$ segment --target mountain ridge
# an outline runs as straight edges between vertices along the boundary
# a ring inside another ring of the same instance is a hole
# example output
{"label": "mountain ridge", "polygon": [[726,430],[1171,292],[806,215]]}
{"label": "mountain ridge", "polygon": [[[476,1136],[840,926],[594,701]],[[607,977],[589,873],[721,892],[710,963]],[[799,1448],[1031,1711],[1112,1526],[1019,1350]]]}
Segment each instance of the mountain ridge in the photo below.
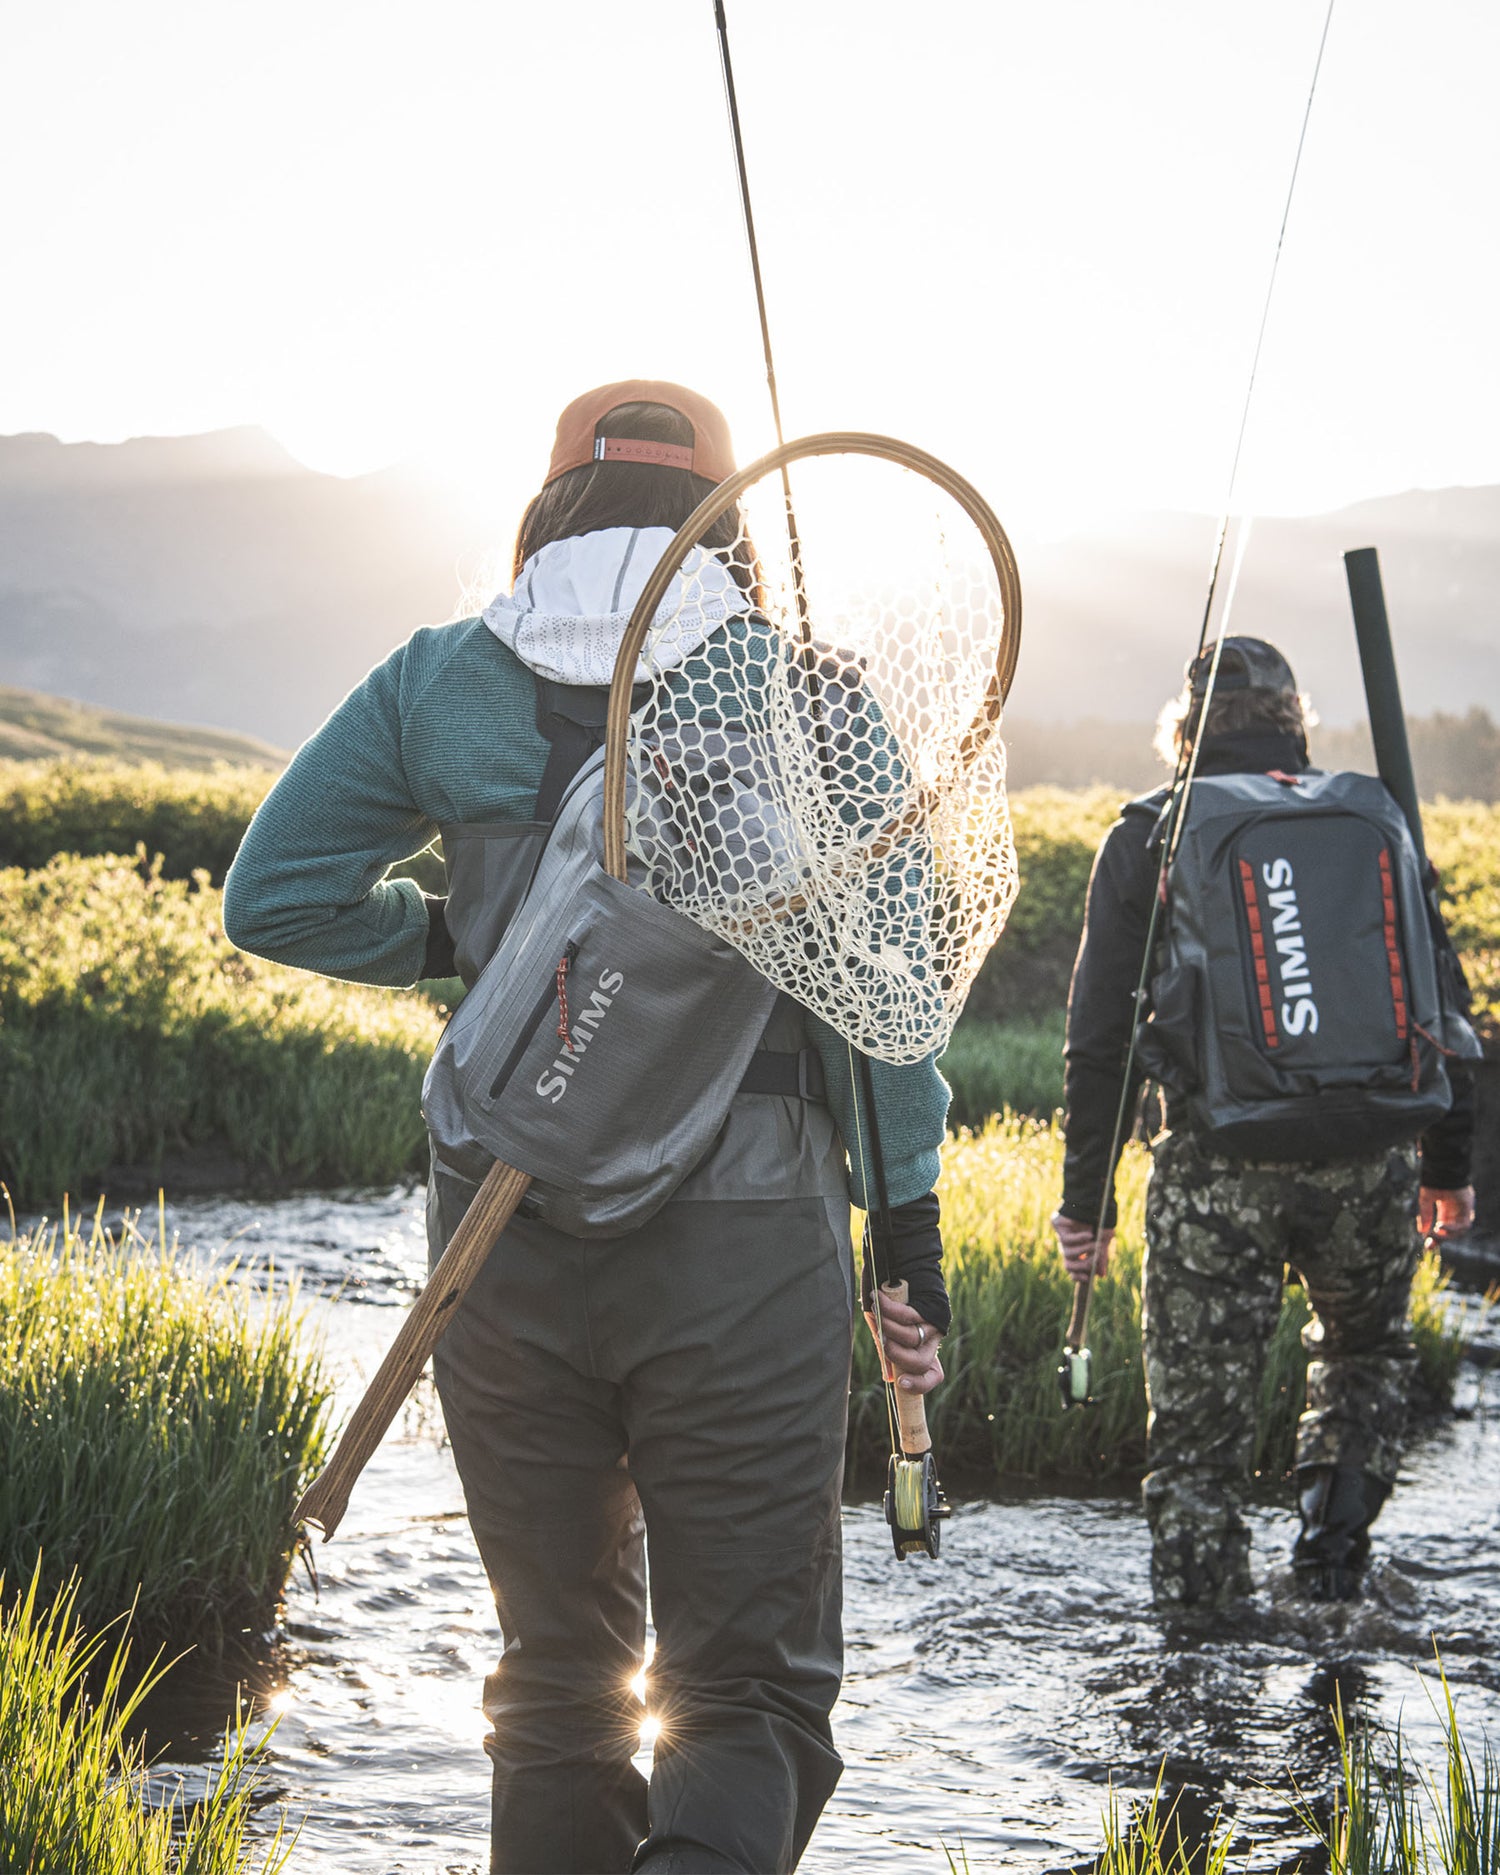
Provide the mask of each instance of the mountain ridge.
{"label": "mountain ridge", "polygon": [[[287,748],[303,740],[361,676],[418,626],[455,617],[466,587],[503,540],[400,466],[345,480],[305,468],[268,435],[249,426],[195,437],[140,438],[119,444],[63,443],[40,432],[0,438],[0,675],[6,683],[140,716],[208,724]],[[1364,709],[1340,554],[1352,546],[1380,548],[1407,709],[1413,715],[1481,706],[1500,716],[1500,488],[1459,486],[1374,497],[1322,515],[1254,519],[1230,628],[1277,640],[1328,723],[1356,721]],[[1086,719],[1147,722],[1175,687],[1197,637],[1216,520],[1185,512],[1081,514],[1077,530],[1060,540],[1016,536],[1024,593],[1024,637],[1010,715],[1024,728]]]}

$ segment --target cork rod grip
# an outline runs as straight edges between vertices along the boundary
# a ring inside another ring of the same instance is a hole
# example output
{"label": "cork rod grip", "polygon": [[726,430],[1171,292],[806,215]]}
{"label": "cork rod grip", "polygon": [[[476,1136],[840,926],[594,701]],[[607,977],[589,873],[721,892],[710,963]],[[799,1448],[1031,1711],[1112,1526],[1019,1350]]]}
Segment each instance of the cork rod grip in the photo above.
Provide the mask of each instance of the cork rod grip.
{"label": "cork rod grip", "polygon": [[1086,1330],[1092,1281],[1091,1276],[1075,1279],[1072,1309],[1065,1339],[1065,1346],[1075,1351],[1081,1349]]}
{"label": "cork rod grip", "polygon": [[[900,1442],[906,1456],[916,1457],[932,1450],[932,1441],[927,1427],[924,1396],[906,1391],[893,1385]],[[881,1285],[881,1295],[894,1302],[906,1304],[909,1288],[904,1280]],[[883,1345],[874,1312],[866,1309],[865,1314],[875,1338],[878,1351]],[[888,1384],[896,1381],[895,1369],[882,1357],[882,1376]]]}
{"label": "cork rod grip", "polygon": [[532,1181],[528,1175],[497,1161],[485,1178],[447,1248],[400,1327],[388,1351],[342,1431],[329,1462],[304,1493],[293,1511],[294,1521],[318,1527],[325,1539],[332,1537],[344,1515],[352,1489],[403,1404],[462,1300]]}

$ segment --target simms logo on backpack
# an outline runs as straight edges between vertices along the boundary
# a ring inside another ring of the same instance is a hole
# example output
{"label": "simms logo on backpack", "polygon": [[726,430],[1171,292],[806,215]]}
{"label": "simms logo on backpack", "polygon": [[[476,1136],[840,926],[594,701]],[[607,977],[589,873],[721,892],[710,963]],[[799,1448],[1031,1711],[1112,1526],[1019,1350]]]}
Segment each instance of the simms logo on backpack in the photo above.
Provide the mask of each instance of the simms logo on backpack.
{"label": "simms logo on backpack", "polygon": [[1443,1055],[1479,1052],[1462,1012],[1446,997],[1436,947],[1446,942],[1429,917],[1416,852],[1399,810],[1382,784],[1368,776],[1311,772],[1293,778],[1248,774],[1199,778],[1191,787],[1183,832],[1171,867],[1147,1018],[1137,1032],[1140,1061],[1186,1106],[1191,1125],[1225,1151],[1246,1158],[1305,1162],[1370,1152],[1422,1132],[1452,1100]]}
{"label": "simms logo on backpack", "polygon": [[[1271,934],[1277,959],[1281,996],[1279,1024],[1290,1034],[1317,1033],[1319,1019],[1308,969],[1304,935],[1291,864],[1284,856],[1262,866],[1261,871],[1273,917]],[[1242,858],[1240,868],[1247,906],[1247,921],[1253,951],[1264,946],[1253,868]],[[1278,1047],[1279,1035],[1274,1018],[1266,1023],[1267,1046]],[[1263,1015],[1275,1006],[1274,996],[1263,1001]]]}

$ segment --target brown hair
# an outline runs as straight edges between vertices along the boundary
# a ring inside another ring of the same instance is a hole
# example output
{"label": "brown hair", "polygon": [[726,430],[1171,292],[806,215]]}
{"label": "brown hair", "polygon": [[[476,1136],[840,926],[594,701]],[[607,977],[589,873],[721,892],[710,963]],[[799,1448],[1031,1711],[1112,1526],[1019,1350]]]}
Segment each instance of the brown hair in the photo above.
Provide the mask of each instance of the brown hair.
{"label": "brown hair", "polygon": [[[1201,733],[1205,743],[1223,736],[1249,732],[1280,733],[1298,737],[1306,755],[1306,731],[1318,721],[1307,694],[1259,687],[1214,692]],[[1187,684],[1182,691],[1164,705],[1158,717],[1152,747],[1167,766],[1175,766],[1185,740],[1198,737],[1202,695]]]}
{"label": "brown hair", "polygon": [[[525,562],[546,545],[558,540],[613,527],[668,527],[676,531],[716,484],[686,469],[618,461],[600,461],[566,471],[545,485],[528,505],[517,532],[512,577],[518,577]],[[612,409],[596,426],[599,435],[692,445],[694,429],[682,415],[665,405],[629,402]],[[742,589],[755,598],[754,553],[748,541],[740,541],[741,523],[737,507],[732,507],[706,529],[699,544],[718,551]]]}

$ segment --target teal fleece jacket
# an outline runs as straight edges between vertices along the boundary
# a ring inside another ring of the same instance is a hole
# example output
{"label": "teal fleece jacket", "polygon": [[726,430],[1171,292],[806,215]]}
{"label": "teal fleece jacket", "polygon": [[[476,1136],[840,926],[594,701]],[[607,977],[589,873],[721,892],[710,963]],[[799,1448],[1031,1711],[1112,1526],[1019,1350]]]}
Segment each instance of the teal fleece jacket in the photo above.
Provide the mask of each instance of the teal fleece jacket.
{"label": "teal fleece jacket", "polygon": [[[423,893],[413,881],[388,877],[389,869],[429,845],[441,824],[529,818],[549,746],[536,727],[536,687],[528,667],[476,617],[440,627],[420,629],[358,685],[298,753],[258,810],[225,882],[224,931],[238,948],[294,967],[362,983],[404,987],[418,980],[424,958],[429,923]],[[871,1063],[890,1203],[900,1205],[928,1192],[935,1183],[950,1093],[933,1059],[907,1067]],[[830,1103],[847,1147],[856,1143],[849,1049],[835,1031],[809,1014],[809,1032],[824,1064]],[[858,1148],[850,1153],[854,1202],[867,1204]]]}

